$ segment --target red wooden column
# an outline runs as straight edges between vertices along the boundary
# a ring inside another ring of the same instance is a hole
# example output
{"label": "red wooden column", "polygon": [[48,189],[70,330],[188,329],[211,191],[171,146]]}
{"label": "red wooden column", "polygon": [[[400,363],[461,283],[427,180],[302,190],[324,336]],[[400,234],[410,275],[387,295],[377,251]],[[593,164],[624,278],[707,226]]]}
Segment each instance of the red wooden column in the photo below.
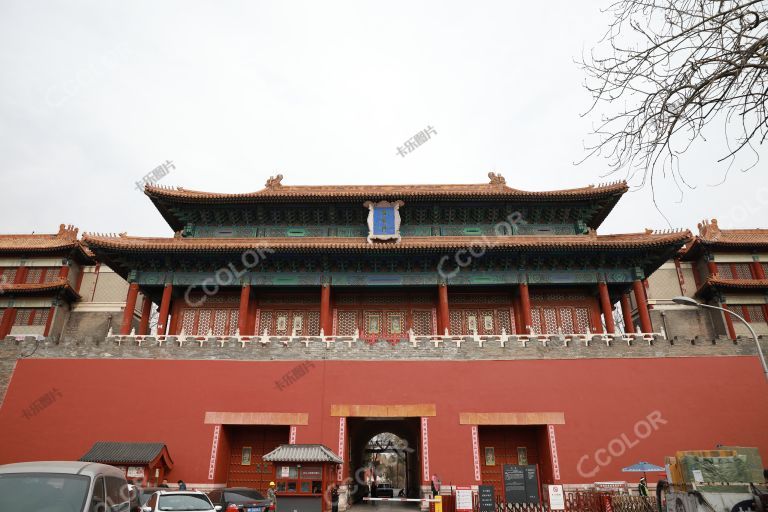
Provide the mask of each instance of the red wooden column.
{"label": "red wooden column", "polygon": [[448,300],[447,284],[441,283],[438,288],[438,319],[437,323],[439,332],[436,334],[444,335],[446,330],[450,330],[450,322]]}
{"label": "red wooden column", "polygon": [[43,336],[48,336],[49,334],[56,308],[57,307],[52,305],[49,309],[48,315],[45,326]]}
{"label": "red wooden column", "polygon": [[120,333],[122,335],[126,335],[130,333],[132,321],[138,295],[139,289],[138,283],[131,283],[129,286],[123,318]]}
{"label": "red wooden column", "polygon": [[635,280],[633,283],[633,289],[638,310],[641,332],[646,333],[652,332],[652,326],[648,310],[648,309],[643,282],[640,280]]}
{"label": "red wooden column", "polygon": [[164,287],[160,306],[157,327],[157,335],[163,335],[167,334],[168,318],[172,294],[172,283],[166,283]]}
{"label": "red wooden column", "polygon": [[753,274],[754,274],[756,279],[764,279],[766,278],[764,270],[760,261],[754,261],[752,262]]}
{"label": "red wooden column", "polygon": [[16,314],[16,308],[13,307],[5,308],[2,320],[0,322],[0,340],[4,339],[11,331]]}
{"label": "red wooden column", "polygon": [[62,266],[59,273],[59,279],[66,280],[68,279],[68,274],[69,276],[70,269],[69,265],[65,263]]}
{"label": "red wooden column", "polygon": [[144,295],[143,294],[143,298],[141,314],[138,333],[140,335],[147,335],[149,328],[149,322],[151,310],[152,303],[148,296]]}
{"label": "red wooden column", "polygon": [[716,274],[718,274],[717,266],[715,262],[710,260],[708,262],[707,260],[707,265],[709,272],[710,276],[712,276]]}
{"label": "red wooden column", "polygon": [[327,336],[332,334],[332,318],[330,304],[330,284],[324,284],[321,286],[320,309],[320,327],[323,331],[323,334]]}
{"label": "red wooden column", "polygon": [[249,283],[242,284],[239,307],[238,326],[240,335],[251,334],[250,332],[247,332],[248,326],[249,314],[250,288],[251,288]]}
{"label": "red wooden column", "polygon": [[615,323],[613,317],[612,306],[606,282],[598,282],[599,295],[601,308],[607,333],[611,334],[615,333]]}
{"label": "red wooden column", "polygon": [[[726,325],[729,337],[734,340],[736,339],[736,335],[732,316],[728,313],[722,311]],[[720,307],[727,309],[729,309],[726,303],[720,303]]]}
{"label": "red wooden column", "polygon": [[532,328],[532,320],[530,299],[528,286],[527,283],[519,283],[520,301],[520,308],[521,310],[523,323],[522,328],[522,334],[530,334],[529,328]]}
{"label": "red wooden column", "polygon": [[632,318],[630,301],[628,292],[621,295],[620,301],[625,327],[625,334],[634,333],[635,331],[634,323]]}
{"label": "red wooden column", "polygon": [[26,280],[28,274],[29,268],[28,266],[20,266],[17,270],[14,282],[14,284],[25,284]]}

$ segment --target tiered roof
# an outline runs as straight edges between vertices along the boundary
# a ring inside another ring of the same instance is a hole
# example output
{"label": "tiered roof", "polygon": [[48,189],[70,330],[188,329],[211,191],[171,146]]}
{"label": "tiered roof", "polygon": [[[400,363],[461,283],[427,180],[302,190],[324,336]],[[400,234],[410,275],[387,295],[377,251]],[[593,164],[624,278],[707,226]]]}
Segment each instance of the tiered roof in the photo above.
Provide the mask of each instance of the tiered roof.
{"label": "tiered roof", "polygon": [[152,201],[172,228],[177,231],[184,227],[184,223],[179,214],[180,209],[206,205],[248,205],[294,203],[321,203],[347,201],[411,200],[472,201],[502,201],[533,204],[554,203],[600,203],[593,217],[584,221],[592,228],[598,227],[628,188],[625,181],[568,189],[549,191],[526,191],[508,187],[504,178],[500,174],[489,173],[490,183],[480,184],[400,185],[347,185],[299,186],[282,184],[283,175],[269,178],[263,189],[254,192],[240,193],[215,193],[187,189],[180,187],[175,188],[146,184],[145,193]]}
{"label": "tiered roof", "polygon": [[[720,229],[717,219],[705,220],[698,224],[699,233],[687,247],[681,253],[681,258],[687,260],[695,260],[707,252],[749,252],[768,249],[768,229]],[[768,279],[750,279],[738,278],[730,279],[715,275],[707,278],[697,291],[697,295],[702,297],[710,295],[718,290],[764,290],[768,288]]]}
{"label": "tiered roof", "polygon": [[668,248],[673,245],[682,245],[691,238],[691,232],[687,231],[658,232],[611,235],[554,235],[550,236],[520,235],[485,237],[474,236],[408,237],[396,244],[392,243],[369,244],[364,238],[324,237],[280,238],[163,238],[131,237],[123,235],[97,235],[85,234],[82,240],[95,250],[108,249],[124,251],[149,251],[165,253],[192,253],[233,252],[267,247],[275,251],[306,252],[336,250],[361,252],[450,250],[471,247],[485,247],[489,249],[515,249],[546,252],[554,250],[597,251]]}

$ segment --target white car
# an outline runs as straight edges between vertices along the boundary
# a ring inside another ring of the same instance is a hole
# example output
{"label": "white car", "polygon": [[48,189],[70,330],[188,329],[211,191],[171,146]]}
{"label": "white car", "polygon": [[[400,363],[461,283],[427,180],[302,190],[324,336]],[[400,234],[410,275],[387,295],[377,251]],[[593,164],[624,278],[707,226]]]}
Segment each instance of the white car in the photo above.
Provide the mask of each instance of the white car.
{"label": "white car", "polygon": [[185,512],[217,512],[221,511],[221,506],[214,506],[206,494],[198,491],[159,491],[154,493],[142,508],[142,512],[158,512],[162,511]]}

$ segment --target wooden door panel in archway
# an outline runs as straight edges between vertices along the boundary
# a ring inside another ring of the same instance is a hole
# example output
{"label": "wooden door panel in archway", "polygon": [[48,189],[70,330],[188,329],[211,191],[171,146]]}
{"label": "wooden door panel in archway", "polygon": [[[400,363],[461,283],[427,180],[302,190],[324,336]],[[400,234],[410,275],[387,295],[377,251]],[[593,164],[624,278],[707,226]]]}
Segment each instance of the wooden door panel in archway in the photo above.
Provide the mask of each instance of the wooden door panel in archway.
{"label": "wooden door panel in archway", "polygon": [[228,437],[230,449],[230,455],[227,480],[227,487],[247,487],[254,488],[265,494],[269,483],[274,477],[273,464],[263,461],[263,456],[282,444],[289,443],[289,426],[272,426],[260,425],[258,426],[226,426],[226,432]]}

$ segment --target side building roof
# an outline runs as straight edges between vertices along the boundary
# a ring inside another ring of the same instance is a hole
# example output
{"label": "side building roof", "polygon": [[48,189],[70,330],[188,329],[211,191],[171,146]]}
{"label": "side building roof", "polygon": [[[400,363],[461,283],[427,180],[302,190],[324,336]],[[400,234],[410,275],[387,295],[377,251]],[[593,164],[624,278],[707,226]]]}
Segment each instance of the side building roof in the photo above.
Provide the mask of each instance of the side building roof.
{"label": "side building roof", "polygon": [[77,237],[78,229],[71,225],[66,226],[61,224],[57,233],[49,234],[0,234],[0,255],[23,255],[27,256],[64,255],[71,257],[81,263],[90,264],[95,262],[94,255]]}
{"label": "side building roof", "polygon": [[768,229],[721,229],[716,218],[710,221],[706,220],[698,224],[699,235],[694,238],[681,255],[682,259],[688,260],[698,258],[702,252],[710,250],[741,251],[768,250]]}

